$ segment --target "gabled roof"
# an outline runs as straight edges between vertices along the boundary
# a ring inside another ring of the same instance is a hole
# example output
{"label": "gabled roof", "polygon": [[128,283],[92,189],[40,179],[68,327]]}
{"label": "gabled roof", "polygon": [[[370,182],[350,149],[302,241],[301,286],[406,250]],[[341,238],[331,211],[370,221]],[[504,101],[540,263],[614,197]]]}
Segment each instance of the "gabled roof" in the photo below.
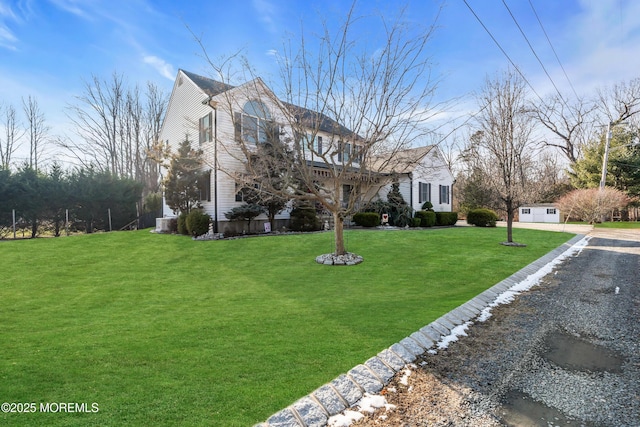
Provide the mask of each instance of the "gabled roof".
{"label": "gabled roof", "polygon": [[398,173],[402,174],[412,172],[425,156],[433,150],[437,146],[433,145],[426,146],[410,149],[400,150],[388,155],[378,156],[373,162],[373,168],[381,172],[392,173]]}
{"label": "gabled roof", "polygon": [[[306,108],[283,102],[282,103],[301,124],[309,128],[316,128],[321,131],[347,138],[359,139],[359,136],[344,126],[325,115]],[[215,96],[235,88],[234,86],[221,82],[181,69],[182,72],[205,93],[210,96]]]}
{"label": "gabled roof", "polygon": [[182,72],[190,79],[202,90],[209,96],[215,96],[219,94],[227,91],[236,87],[225,83],[214,80],[210,78],[198,75],[194,73],[189,72],[185,70],[181,69]]}

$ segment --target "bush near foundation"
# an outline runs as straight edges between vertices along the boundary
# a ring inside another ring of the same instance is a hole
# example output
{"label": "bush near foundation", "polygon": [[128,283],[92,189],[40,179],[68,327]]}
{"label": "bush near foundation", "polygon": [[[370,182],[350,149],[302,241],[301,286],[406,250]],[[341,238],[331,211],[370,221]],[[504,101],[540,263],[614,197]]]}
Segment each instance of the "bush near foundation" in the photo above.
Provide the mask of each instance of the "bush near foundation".
{"label": "bush near foundation", "polygon": [[189,235],[196,237],[208,233],[209,229],[209,225],[211,221],[211,217],[203,212],[198,210],[193,210],[186,216],[186,227]]}
{"label": "bush near foundation", "polygon": [[432,211],[421,210],[416,212],[415,215],[416,218],[420,218],[421,221],[420,224],[421,227],[431,227],[435,225],[436,223],[436,213]]}
{"label": "bush near foundation", "polygon": [[455,225],[458,220],[458,212],[436,212],[436,225],[441,226],[450,226]]}
{"label": "bush near foundation", "polygon": [[374,227],[380,224],[380,215],[376,212],[359,212],[353,215],[353,221],[358,225],[364,227]]}

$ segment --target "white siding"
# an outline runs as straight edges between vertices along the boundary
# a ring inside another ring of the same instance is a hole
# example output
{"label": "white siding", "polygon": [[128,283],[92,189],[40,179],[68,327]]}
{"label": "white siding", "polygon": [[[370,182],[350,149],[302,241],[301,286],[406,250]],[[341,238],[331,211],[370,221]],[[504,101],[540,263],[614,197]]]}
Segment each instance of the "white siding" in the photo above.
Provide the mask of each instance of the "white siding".
{"label": "white siding", "polygon": [[[414,210],[420,210],[422,205],[419,200],[419,183],[431,183],[431,192],[430,197],[434,211],[445,212],[452,212],[453,176],[448,167],[438,148],[434,147],[429,153],[427,153],[414,170],[412,174],[412,189],[413,196],[411,204]],[[449,198],[448,203],[440,203],[440,197],[439,190],[440,186],[449,186]]]}
{"label": "white siding", "polygon": [[560,223],[560,213],[559,209],[553,206],[523,206],[519,208],[519,222],[548,223]]}

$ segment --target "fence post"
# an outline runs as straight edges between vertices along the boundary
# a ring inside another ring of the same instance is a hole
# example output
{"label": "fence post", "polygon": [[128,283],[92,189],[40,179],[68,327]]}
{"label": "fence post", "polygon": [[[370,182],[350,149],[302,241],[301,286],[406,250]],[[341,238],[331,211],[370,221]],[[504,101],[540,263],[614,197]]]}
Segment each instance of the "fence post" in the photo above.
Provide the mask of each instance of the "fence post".
{"label": "fence post", "polygon": [[109,229],[110,233],[112,231],[112,227],[111,212],[110,208],[108,208],[108,217],[109,225]]}
{"label": "fence post", "polygon": [[69,236],[69,211],[67,208],[65,211],[65,227],[66,235]]}
{"label": "fence post", "polygon": [[12,209],[12,220],[13,236],[14,241],[16,238],[16,218],[15,209]]}

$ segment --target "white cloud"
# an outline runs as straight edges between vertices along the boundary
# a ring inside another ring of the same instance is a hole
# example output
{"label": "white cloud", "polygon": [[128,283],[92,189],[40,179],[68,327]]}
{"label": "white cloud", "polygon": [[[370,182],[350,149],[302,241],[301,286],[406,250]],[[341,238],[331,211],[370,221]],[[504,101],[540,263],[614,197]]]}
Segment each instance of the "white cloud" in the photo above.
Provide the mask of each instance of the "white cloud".
{"label": "white cloud", "polygon": [[275,6],[267,0],[253,0],[253,6],[260,19],[265,25],[268,31],[272,33],[278,32],[277,26],[275,22],[275,18],[277,15]]}
{"label": "white cloud", "polygon": [[172,65],[160,58],[152,55],[148,55],[143,58],[145,63],[150,65],[156,69],[162,76],[170,80],[174,80],[176,74]]}
{"label": "white cloud", "polygon": [[78,5],[79,2],[75,0],[49,0],[53,5],[67,12],[83,18],[87,18],[91,17]]}

